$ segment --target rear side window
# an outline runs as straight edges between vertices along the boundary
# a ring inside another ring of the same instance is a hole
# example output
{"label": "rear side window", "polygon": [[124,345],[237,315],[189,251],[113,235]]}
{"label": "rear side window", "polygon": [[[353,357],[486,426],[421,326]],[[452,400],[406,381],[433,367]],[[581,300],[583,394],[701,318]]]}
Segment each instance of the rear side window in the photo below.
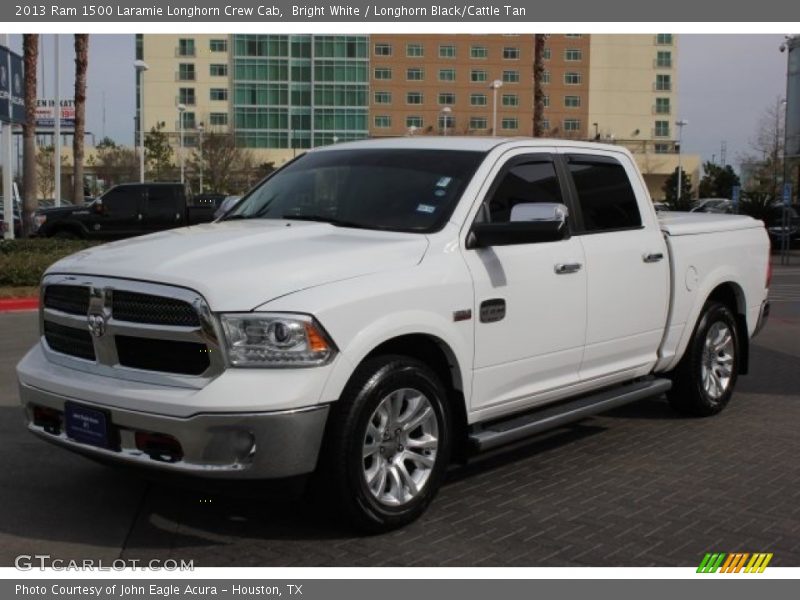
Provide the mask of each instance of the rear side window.
{"label": "rear side window", "polygon": [[151,217],[173,217],[178,211],[178,205],[173,188],[168,186],[154,186],[148,189],[147,196],[147,215]]}
{"label": "rear side window", "polygon": [[116,218],[124,218],[136,216],[139,212],[139,202],[140,192],[138,188],[117,187],[110,190],[102,197],[102,204],[107,214]]}
{"label": "rear side window", "polygon": [[[527,160],[509,168],[500,178],[487,204],[489,221],[495,223],[506,223],[510,221],[514,206],[521,203],[563,203],[559,184],[553,162],[549,160]],[[479,216],[479,220],[485,220],[485,215]]]}
{"label": "rear side window", "polygon": [[636,228],[640,227],[642,223],[635,195],[624,167],[614,159],[579,155],[570,155],[568,164],[576,189],[583,218],[584,231],[593,232]]}

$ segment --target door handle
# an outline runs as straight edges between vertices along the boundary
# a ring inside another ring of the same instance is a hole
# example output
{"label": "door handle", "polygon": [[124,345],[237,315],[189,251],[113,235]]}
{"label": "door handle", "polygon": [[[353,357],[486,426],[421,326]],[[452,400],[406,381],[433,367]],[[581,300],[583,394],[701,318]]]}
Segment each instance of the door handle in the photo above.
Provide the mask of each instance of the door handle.
{"label": "door handle", "polygon": [[143,217],[142,214],[138,214],[137,217],[138,220],[141,221]]}
{"label": "door handle", "polygon": [[664,257],[663,253],[645,253],[642,258],[644,263],[653,263],[661,261]]}
{"label": "door handle", "polygon": [[582,267],[582,263],[559,263],[555,265],[554,270],[556,274],[569,274],[578,272]]}

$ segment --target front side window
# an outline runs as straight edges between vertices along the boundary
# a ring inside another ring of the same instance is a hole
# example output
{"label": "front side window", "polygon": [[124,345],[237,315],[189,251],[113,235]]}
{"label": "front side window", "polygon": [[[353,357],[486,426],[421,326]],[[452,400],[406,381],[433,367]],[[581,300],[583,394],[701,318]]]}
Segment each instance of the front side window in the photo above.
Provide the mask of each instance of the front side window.
{"label": "front side window", "polygon": [[522,162],[507,169],[505,173],[501,174],[485,206],[481,219],[494,223],[508,223],[514,220],[514,207],[520,204],[543,203],[563,203],[562,194],[553,162],[548,160],[533,160]]}
{"label": "front side window", "polygon": [[259,185],[227,215],[225,219],[289,219],[330,222],[333,226],[422,233],[436,231],[446,223],[459,200],[464,189],[485,157],[483,152],[449,150],[362,149],[358,150],[328,150],[308,153],[292,162]]}
{"label": "front side window", "polygon": [[624,167],[614,159],[581,155],[570,155],[569,160],[569,169],[575,185],[582,214],[584,230],[588,232],[598,232],[641,227],[642,222],[635,195]]}

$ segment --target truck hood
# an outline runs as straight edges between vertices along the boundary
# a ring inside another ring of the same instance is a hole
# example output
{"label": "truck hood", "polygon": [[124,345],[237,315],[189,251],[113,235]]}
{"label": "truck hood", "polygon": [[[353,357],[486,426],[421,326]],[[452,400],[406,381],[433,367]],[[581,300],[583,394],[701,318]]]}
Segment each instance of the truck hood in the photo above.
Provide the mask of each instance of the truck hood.
{"label": "truck hood", "polygon": [[691,235],[757,228],[764,227],[763,223],[748,216],[738,215],[707,213],[677,212],[658,212],[658,219],[661,230],[668,235],[673,236]]}
{"label": "truck hood", "polygon": [[48,269],[47,273],[69,273],[134,279],[187,287],[202,293],[213,311],[247,311],[273,299],[296,291],[377,272],[412,267],[420,262],[428,246],[425,235],[344,228],[322,223],[260,219],[212,223],[177,229],[111,243],[81,251],[59,261]]}

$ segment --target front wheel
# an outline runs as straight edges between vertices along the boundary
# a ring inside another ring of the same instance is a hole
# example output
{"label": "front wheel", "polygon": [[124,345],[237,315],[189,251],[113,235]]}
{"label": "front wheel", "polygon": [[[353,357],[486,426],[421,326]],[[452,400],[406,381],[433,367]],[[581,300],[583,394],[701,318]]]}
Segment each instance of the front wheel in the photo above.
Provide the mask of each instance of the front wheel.
{"label": "front wheel", "polygon": [[435,373],[420,361],[402,356],[385,356],[366,361],[356,372],[333,410],[320,466],[325,483],[319,491],[332,490],[339,509],[359,529],[373,533],[387,531],[410,523],[422,514],[435,496],[442,482],[449,461],[451,428],[445,388]]}
{"label": "front wheel", "polygon": [[684,355],[672,376],[673,387],[668,394],[668,398],[673,408],[682,413],[697,416],[709,416],[721,412],[729,402],[733,392],[737,378],[739,366],[739,334],[735,316],[729,308],[721,303],[712,301],[706,304]]}

